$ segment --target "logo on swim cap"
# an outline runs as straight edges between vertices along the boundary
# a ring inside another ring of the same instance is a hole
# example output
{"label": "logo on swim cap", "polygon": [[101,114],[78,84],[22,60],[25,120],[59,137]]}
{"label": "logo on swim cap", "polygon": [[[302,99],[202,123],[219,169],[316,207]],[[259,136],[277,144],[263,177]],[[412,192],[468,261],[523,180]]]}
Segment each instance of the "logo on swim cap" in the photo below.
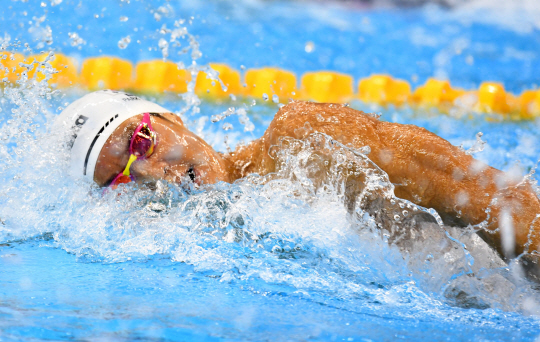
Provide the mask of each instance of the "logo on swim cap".
{"label": "logo on swim cap", "polygon": [[83,115],[81,115],[75,120],[75,124],[72,127],[73,133],[69,142],[67,143],[69,148],[71,149],[72,148],[76,138],[77,138],[77,134],[81,127],[81,126],[85,124],[88,119],[89,118]]}
{"label": "logo on swim cap", "polygon": [[120,124],[131,117],[145,112],[160,113],[166,113],[170,111],[154,103],[145,100],[137,96],[119,91],[103,90],[88,94],[69,105],[60,115],[57,120],[58,124],[64,127],[66,131],[70,131],[70,139],[67,144],[70,149],[70,174],[75,177],[83,177],[93,182],[96,162],[103,146],[114,131]]}

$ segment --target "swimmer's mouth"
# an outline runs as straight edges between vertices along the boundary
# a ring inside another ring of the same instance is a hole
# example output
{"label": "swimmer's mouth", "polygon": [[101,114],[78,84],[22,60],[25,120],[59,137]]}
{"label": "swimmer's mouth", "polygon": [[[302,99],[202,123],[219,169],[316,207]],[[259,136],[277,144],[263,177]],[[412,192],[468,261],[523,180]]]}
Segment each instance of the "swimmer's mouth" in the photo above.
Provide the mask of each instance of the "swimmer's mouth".
{"label": "swimmer's mouth", "polygon": [[186,175],[191,181],[193,183],[197,185],[201,185],[201,176],[199,171],[197,170],[192,166],[187,170]]}
{"label": "swimmer's mouth", "polygon": [[201,171],[194,167],[195,166],[190,166],[186,171],[186,168],[183,174],[175,172],[170,176],[168,178],[167,175],[170,171],[166,167],[164,170],[165,176],[169,181],[178,185],[183,186],[190,184],[194,184],[196,186],[200,186],[202,183],[202,176]]}
{"label": "swimmer's mouth", "polygon": [[190,167],[187,172],[187,176],[189,177],[192,182],[194,182],[196,178],[196,175],[193,167]]}

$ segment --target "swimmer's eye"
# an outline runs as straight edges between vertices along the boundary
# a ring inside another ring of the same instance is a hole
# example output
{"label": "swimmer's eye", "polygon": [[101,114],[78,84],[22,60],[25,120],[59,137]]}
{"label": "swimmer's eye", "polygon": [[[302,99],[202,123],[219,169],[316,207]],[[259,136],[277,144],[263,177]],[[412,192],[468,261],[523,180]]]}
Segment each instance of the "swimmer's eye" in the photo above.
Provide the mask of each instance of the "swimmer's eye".
{"label": "swimmer's eye", "polygon": [[190,167],[187,172],[187,174],[192,182],[194,182],[196,177],[193,167]]}

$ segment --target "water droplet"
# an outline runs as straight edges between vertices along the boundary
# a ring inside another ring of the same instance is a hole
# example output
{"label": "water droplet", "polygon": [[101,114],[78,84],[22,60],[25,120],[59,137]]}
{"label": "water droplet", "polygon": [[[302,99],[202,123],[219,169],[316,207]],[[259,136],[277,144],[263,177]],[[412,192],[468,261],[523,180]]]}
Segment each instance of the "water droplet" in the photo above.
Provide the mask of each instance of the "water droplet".
{"label": "water droplet", "polygon": [[262,97],[264,101],[268,101],[269,97],[265,92],[264,94],[263,92]]}
{"label": "water droplet", "polygon": [[402,212],[403,216],[407,217],[408,215],[408,211],[407,210],[403,210]]}
{"label": "water droplet", "polygon": [[77,46],[81,45],[86,43],[85,40],[80,37],[77,33],[73,32],[69,32],[68,35],[69,36],[71,41],[70,45],[74,47]]}
{"label": "water droplet", "polygon": [[163,59],[168,57],[168,49],[169,45],[167,41],[163,38],[161,38],[158,43],[158,46],[162,52]]}
{"label": "water droplet", "polygon": [[312,41],[308,41],[307,43],[306,41],[305,48],[305,52],[310,53],[312,53],[315,49],[315,45]]}
{"label": "water droplet", "polygon": [[126,16],[121,16],[120,18],[120,22],[124,22],[128,21],[129,18]]}
{"label": "water droplet", "polygon": [[400,220],[400,216],[396,214],[395,216],[394,214],[394,219],[395,221],[399,221]]}
{"label": "water droplet", "polygon": [[223,130],[226,131],[231,130],[233,127],[234,126],[230,123],[224,123],[222,127]]}
{"label": "water droplet", "polygon": [[277,104],[278,102],[279,104],[279,98],[275,93],[272,97],[272,101]]}
{"label": "water droplet", "polygon": [[118,43],[118,47],[121,49],[123,49],[127,48],[127,47],[131,41],[131,39],[129,35],[128,36],[121,38]]}
{"label": "water droplet", "polygon": [[280,253],[282,251],[281,247],[277,246],[275,246],[272,248],[272,252],[275,253]]}

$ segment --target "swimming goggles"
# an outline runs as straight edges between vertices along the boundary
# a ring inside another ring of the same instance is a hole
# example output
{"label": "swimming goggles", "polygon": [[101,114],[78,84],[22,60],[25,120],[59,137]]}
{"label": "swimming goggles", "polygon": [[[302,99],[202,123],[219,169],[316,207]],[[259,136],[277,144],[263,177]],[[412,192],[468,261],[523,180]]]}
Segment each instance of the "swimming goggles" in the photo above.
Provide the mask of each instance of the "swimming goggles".
{"label": "swimming goggles", "polygon": [[130,156],[124,171],[118,174],[109,185],[112,189],[116,189],[118,185],[128,183],[135,180],[134,177],[130,173],[130,167],[134,161],[147,158],[152,154],[157,143],[157,134],[152,128],[150,120],[150,113],[144,113],[141,123],[137,126],[131,139],[129,148]]}

